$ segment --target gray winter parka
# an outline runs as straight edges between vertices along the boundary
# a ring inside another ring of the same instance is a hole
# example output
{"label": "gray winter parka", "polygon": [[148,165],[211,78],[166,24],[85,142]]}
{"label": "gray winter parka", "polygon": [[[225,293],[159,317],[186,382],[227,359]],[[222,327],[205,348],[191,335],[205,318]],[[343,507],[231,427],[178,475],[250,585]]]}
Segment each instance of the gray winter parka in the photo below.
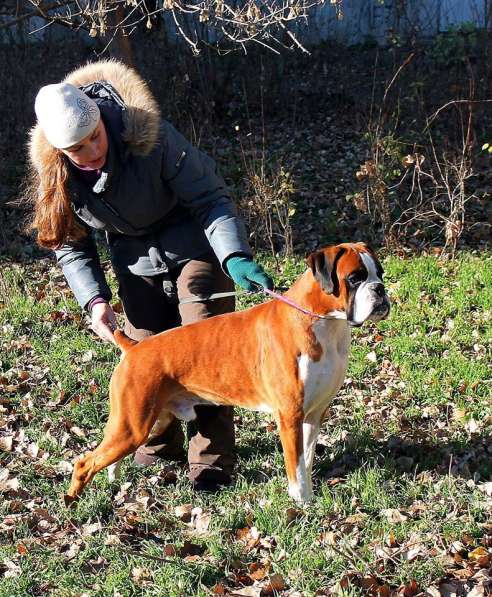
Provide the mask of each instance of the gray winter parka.
{"label": "gray winter parka", "polygon": [[[245,228],[212,159],[194,147],[167,122],[161,120],[158,109],[146,85],[135,72],[118,62],[106,61],[87,65],[72,73],[66,80],[80,87],[97,102],[108,134],[108,156],[100,178],[92,189],[74,169],[69,178],[68,188],[76,217],[89,229],[104,231],[109,244],[112,265],[117,275],[132,274],[150,276],[165,273],[183,263],[213,250],[222,266],[229,255],[240,253],[251,255]],[[111,293],[102,270],[94,241],[90,232],[82,241],[65,245],[54,253],[79,304],[84,308],[96,295],[111,299]],[[49,146],[37,125],[31,135],[30,156],[35,167]]]}

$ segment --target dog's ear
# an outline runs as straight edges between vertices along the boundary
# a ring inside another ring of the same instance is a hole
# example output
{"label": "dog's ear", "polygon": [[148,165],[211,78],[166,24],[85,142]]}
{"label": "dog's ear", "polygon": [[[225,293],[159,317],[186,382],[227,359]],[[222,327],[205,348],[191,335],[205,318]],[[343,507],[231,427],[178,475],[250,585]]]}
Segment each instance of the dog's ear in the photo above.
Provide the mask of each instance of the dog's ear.
{"label": "dog's ear", "polygon": [[371,255],[371,256],[376,257],[376,256],[375,252],[371,246],[364,242],[360,242],[356,244],[358,245],[364,250]]}
{"label": "dog's ear", "polygon": [[339,292],[339,285],[338,278],[336,274],[336,263],[345,250],[341,249],[339,250],[321,250],[310,254],[307,258],[307,262],[316,280],[320,285],[323,291],[328,294],[335,294],[336,297]]}

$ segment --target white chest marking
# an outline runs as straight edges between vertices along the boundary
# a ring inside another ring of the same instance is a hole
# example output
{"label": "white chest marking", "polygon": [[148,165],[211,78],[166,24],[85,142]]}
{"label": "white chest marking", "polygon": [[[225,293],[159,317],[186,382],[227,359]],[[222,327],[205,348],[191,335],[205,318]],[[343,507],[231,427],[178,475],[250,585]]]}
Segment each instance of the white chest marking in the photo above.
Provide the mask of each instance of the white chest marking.
{"label": "white chest marking", "polygon": [[342,384],[346,372],[350,339],[350,329],[344,321],[320,321],[313,324],[313,331],[322,349],[321,358],[317,361],[312,360],[307,354],[302,354],[298,359],[299,376],[304,385],[304,412],[305,416],[310,412],[326,408]]}

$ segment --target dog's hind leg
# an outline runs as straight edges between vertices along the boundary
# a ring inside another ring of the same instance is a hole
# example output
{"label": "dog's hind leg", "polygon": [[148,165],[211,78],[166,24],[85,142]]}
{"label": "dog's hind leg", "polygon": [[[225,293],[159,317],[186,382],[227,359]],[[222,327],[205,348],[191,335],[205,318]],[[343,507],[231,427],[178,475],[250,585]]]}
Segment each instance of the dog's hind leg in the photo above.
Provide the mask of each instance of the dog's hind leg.
{"label": "dog's hind leg", "polygon": [[[154,437],[161,435],[174,419],[174,415],[170,411],[162,410],[152,428],[147,439],[148,442]],[[120,478],[120,472],[122,459],[108,466],[108,479],[111,483]]]}
{"label": "dog's hind leg", "polygon": [[112,464],[116,464],[116,470],[120,460],[134,451],[145,442],[157,418],[157,412],[148,412],[137,420],[128,418],[126,408],[113,408],[113,401],[110,415],[106,426],[103,440],[95,450],[81,457],[75,464],[68,496],[74,498],[78,496],[92,479],[96,473]]}
{"label": "dog's hind leg", "polygon": [[278,418],[279,431],[282,444],[287,475],[289,483],[289,495],[298,502],[307,502],[311,500],[312,496],[312,489],[307,474],[305,458],[303,447],[303,428],[302,423],[303,417],[302,412],[294,412],[290,413],[279,413]]}

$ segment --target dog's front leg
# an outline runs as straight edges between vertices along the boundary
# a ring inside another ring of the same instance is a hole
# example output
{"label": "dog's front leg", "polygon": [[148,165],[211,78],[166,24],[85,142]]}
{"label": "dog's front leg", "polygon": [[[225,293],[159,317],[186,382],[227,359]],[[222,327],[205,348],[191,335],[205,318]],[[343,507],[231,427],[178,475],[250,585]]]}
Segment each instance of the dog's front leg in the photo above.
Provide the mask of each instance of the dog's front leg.
{"label": "dog's front leg", "polygon": [[304,452],[303,447],[303,425],[302,427],[303,414],[299,411],[288,413],[279,413],[278,420],[281,441],[284,453],[284,457],[289,486],[289,495],[298,502],[303,503],[309,502],[312,498],[312,488],[307,472]]}
{"label": "dog's front leg", "polygon": [[303,425],[303,442],[306,471],[309,489],[312,496],[312,469],[316,445],[319,433],[324,409],[322,411],[318,412],[309,413],[304,420]]}

